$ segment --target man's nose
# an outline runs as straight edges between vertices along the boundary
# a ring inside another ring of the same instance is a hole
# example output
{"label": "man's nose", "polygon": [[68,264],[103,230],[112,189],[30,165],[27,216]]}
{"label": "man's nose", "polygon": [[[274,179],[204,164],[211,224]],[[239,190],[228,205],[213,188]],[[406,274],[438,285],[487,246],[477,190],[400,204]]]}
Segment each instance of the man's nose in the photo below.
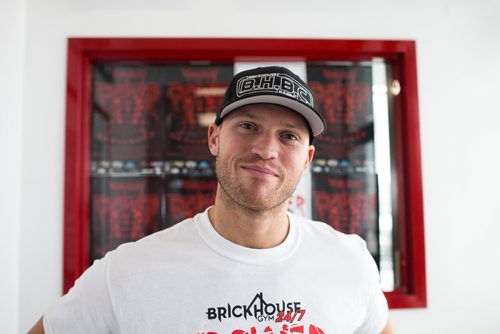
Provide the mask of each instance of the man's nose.
{"label": "man's nose", "polygon": [[278,157],[279,145],[279,139],[275,137],[275,135],[271,133],[260,133],[253,143],[252,149],[252,153],[258,156],[263,160],[274,159]]}

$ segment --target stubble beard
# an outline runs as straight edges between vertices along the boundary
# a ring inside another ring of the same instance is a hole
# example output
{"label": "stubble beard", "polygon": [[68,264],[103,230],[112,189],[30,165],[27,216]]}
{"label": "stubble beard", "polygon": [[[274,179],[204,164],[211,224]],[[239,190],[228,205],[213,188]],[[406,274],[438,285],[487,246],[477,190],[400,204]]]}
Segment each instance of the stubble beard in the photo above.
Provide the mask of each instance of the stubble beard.
{"label": "stubble beard", "polygon": [[[217,154],[216,159],[216,173],[218,180],[220,191],[221,189],[220,197],[227,205],[235,209],[242,210],[251,214],[259,214],[267,211],[282,210],[283,206],[287,207],[289,199],[295,190],[299,179],[295,180],[287,180],[275,189],[271,189],[263,196],[256,197],[251,191],[251,189],[246,189],[244,185],[238,180],[231,168],[231,161]],[[256,157],[254,161],[260,159]],[[244,161],[248,162],[248,159]]]}

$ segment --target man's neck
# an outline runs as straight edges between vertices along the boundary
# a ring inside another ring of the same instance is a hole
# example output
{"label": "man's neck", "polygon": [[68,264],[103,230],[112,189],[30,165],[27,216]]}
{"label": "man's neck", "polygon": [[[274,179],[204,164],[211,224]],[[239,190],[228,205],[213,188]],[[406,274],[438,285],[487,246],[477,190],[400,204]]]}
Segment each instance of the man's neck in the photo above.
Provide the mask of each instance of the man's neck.
{"label": "man's neck", "polygon": [[217,196],[214,206],[208,212],[209,218],[215,230],[222,236],[228,240],[239,245],[250,248],[261,249],[274,247],[282,243],[288,234],[289,226],[289,222],[286,203],[278,207],[269,210],[261,211],[256,211],[239,208],[234,205],[229,205]]}

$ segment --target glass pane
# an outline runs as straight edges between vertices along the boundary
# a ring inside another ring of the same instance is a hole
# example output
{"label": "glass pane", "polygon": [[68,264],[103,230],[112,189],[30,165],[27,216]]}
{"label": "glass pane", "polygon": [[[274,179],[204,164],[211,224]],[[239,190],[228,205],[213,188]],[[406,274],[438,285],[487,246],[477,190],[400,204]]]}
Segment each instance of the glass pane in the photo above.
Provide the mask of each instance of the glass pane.
{"label": "glass pane", "polygon": [[177,223],[212,204],[216,186],[215,176],[211,157],[207,147],[207,127],[214,119],[216,110],[221,102],[224,91],[233,75],[233,64],[187,63],[172,64],[101,62],[93,65],[92,80],[92,101],[90,229],[91,261],[101,257],[109,250],[124,242],[136,240],[144,236]]}
{"label": "glass pane", "polygon": [[358,234],[364,239],[381,272],[382,287],[386,291],[392,291],[396,285],[393,242],[394,192],[390,181],[395,175],[392,169],[390,108],[387,85],[389,68],[382,59],[367,62],[302,62],[213,64],[207,63],[161,64],[101,62],[93,66],[92,96],[91,199],[91,261],[100,257],[121,243],[135,240],[192,216],[212,204],[217,184],[212,159],[207,148],[207,126],[214,120],[216,110],[221,103],[223,94],[233,74],[249,67],[280,64],[288,67],[307,80],[316,97],[319,111],[324,115],[328,126],[327,132],[315,140],[315,158],[290,201],[290,211],[325,222],[342,232]]}
{"label": "glass pane", "polygon": [[307,64],[307,80],[316,97],[319,112],[323,114],[327,122],[327,131],[315,140],[316,152],[311,168],[312,174],[312,218],[328,223],[338,230],[347,233],[356,233],[364,239],[381,272],[382,287],[386,291],[392,291],[394,287],[394,267],[392,243],[393,229],[392,223],[391,164],[389,113],[387,92],[386,65],[382,60],[368,62],[328,62]]}
{"label": "glass pane", "polygon": [[395,173],[391,167],[393,163],[393,155],[391,149],[391,142],[392,128],[390,120],[390,115],[388,91],[387,85],[388,79],[388,67],[383,60],[374,60],[372,63],[373,87],[374,133],[375,147],[375,169],[377,174],[378,186],[379,209],[378,216],[379,223],[380,257],[379,268],[381,276],[381,283],[384,291],[390,291],[394,290],[395,275],[393,241],[394,230],[393,225],[393,198],[396,198],[395,189],[392,185],[392,178]]}

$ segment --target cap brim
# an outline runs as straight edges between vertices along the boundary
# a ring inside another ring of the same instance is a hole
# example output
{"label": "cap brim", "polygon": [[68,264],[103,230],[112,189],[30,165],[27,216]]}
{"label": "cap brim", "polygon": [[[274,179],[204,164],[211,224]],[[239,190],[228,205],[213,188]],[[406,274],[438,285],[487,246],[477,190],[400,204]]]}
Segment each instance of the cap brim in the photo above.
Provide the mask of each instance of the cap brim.
{"label": "cap brim", "polygon": [[273,95],[259,95],[257,96],[251,96],[237,101],[225,107],[220,113],[220,117],[221,119],[234,110],[245,105],[261,103],[277,104],[288,108],[300,114],[306,119],[310,126],[314,137],[318,136],[320,134],[325,130],[326,126],[322,119],[315,110],[295,100],[283,96]]}

